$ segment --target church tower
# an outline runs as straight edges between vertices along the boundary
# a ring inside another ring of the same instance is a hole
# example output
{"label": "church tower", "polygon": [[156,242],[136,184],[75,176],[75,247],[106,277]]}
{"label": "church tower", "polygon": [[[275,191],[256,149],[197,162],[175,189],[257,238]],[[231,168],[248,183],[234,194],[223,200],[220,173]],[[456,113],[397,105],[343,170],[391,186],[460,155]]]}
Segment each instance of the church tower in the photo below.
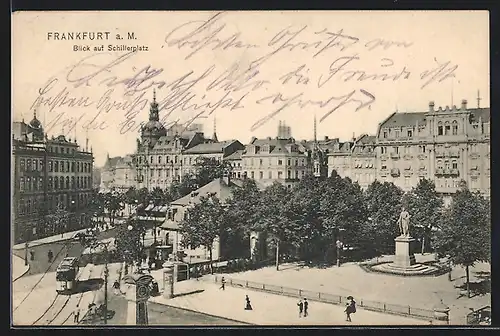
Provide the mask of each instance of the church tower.
{"label": "church tower", "polygon": [[28,125],[29,129],[28,133],[32,133],[32,140],[37,142],[40,141],[44,141],[44,131],[41,123],[37,118],[37,112],[35,108],[33,115],[33,118]]}
{"label": "church tower", "polygon": [[313,175],[316,177],[322,177],[327,175],[327,169],[326,154],[319,145],[317,138],[317,124],[316,115],[314,115],[314,138],[312,146],[312,151],[311,155]]}
{"label": "church tower", "polygon": [[156,92],[154,89],[153,94],[153,100],[150,105],[149,117],[149,121],[142,127],[141,132],[142,143],[148,143],[149,147],[153,147],[161,136],[166,136],[167,132],[165,128],[159,120],[159,107],[156,101]]}

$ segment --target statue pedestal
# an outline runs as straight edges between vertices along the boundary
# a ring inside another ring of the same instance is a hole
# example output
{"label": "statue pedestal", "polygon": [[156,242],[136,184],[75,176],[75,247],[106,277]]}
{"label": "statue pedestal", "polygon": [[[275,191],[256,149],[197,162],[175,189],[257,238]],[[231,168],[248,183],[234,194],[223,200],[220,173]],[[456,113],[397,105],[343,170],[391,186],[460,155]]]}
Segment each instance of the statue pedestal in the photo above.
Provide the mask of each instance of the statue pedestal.
{"label": "statue pedestal", "polygon": [[407,236],[400,236],[395,239],[395,253],[394,266],[402,268],[406,268],[416,264],[415,256],[414,256],[412,247],[413,247],[415,240],[414,238]]}

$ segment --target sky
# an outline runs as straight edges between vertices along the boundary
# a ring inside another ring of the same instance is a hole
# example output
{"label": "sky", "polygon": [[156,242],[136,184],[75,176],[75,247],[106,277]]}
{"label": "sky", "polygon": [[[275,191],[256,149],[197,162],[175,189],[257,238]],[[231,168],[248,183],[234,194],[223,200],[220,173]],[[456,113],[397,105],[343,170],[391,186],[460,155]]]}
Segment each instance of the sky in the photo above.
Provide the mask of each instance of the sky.
{"label": "sky", "polygon": [[339,137],[342,141],[364,133],[375,134],[379,123],[396,111],[427,111],[430,100],[437,106],[459,105],[464,98],[470,107],[477,107],[478,91],[481,107],[489,106],[489,19],[487,11],[397,11],[391,12],[295,11],[287,12],[20,12],[13,14],[12,121],[30,121],[35,111],[50,137],[64,133],[84,146],[87,138],[95,156],[95,166],[103,166],[107,155],[122,156],[134,152],[141,122],[147,121],[154,90],[160,109],[160,118],[165,125],[201,123],[207,136],[212,136],[215,121],[218,140],[237,139],[246,145],[252,137],[276,136],[279,122],[283,121],[292,128],[292,137],[299,139],[313,139],[313,121],[316,116],[318,137]]}

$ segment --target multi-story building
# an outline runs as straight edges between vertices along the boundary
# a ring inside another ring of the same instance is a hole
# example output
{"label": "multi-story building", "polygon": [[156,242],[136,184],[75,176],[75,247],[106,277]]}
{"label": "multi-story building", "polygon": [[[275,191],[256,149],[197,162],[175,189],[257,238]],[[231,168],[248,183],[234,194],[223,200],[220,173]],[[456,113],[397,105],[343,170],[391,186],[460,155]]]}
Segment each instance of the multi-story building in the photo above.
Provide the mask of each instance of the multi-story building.
{"label": "multi-story building", "polygon": [[339,142],[335,144],[333,149],[328,154],[328,174],[331,175],[332,171],[336,170],[339,175],[343,177],[348,177],[355,181],[357,181],[362,188],[367,188],[376,178],[377,157],[376,156],[376,137],[364,134],[355,139],[341,143]]}
{"label": "multi-story building", "polygon": [[305,176],[310,169],[308,152],[298,143],[292,138],[269,138],[263,139],[253,138],[251,142],[246,147],[245,151],[242,155],[242,173],[243,177],[251,178],[256,180],[265,185],[271,185],[275,180],[289,187],[301,178]]}
{"label": "multi-story building", "polygon": [[114,157],[110,158],[108,154],[105,164],[102,169],[100,189],[104,191],[110,190],[114,190],[118,192],[125,192],[131,187],[135,187],[136,183],[135,168],[133,163],[133,159],[131,155],[127,155],[124,157]]}
{"label": "multi-story building", "polygon": [[232,154],[224,158],[224,162],[225,161],[232,167],[231,176],[234,180],[234,178],[240,179],[243,178],[242,173],[242,155],[245,151],[245,149],[241,149],[236,151]]}
{"label": "multi-story building", "polygon": [[164,189],[168,187],[174,180],[180,180],[183,175],[183,164],[182,155],[183,151],[199,144],[207,142],[202,132],[184,133],[179,134],[177,130],[174,134],[170,134],[159,120],[159,114],[158,105],[155,95],[150,105],[149,120],[141,129],[141,140],[137,139],[137,146],[135,154],[132,155],[135,170],[136,188],[147,188],[151,190],[157,187]]}
{"label": "multi-story building", "polygon": [[[434,103],[430,101],[428,112],[418,112],[393,113],[379,125],[375,143],[370,135],[358,138],[353,144],[349,154],[330,153],[329,170],[337,170],[339,174],[348,176],[366,186],[370,184],[362,181],[363,175],[368,181],[373,180],[373,174],[380,181],[390,181],[407,191],[418,184],[419,179],[424,178],[433,180],[439,193],[448,196],[456,191],[461,180],[465,180],[472,191],[479,191],[486,196],[490,196],[490,108],[467,108],[467,101],[463,100],[460,107],[455,106],[435,109]],[[356,148],[363,153],[363,159],[356,154]]]}
{"label": "multi-story building", "polygon": [[[236,152],[242,150],[246,147],[237,140],[229,140],[223,141],[201,143],[193,147],[186,149],[182,152],[182,156],[184,173],[196,173],[196,163],[198,158],[207,158],[216,160],[217,162],[221,162]],[[213,139],[217,139],[214,135]]]}
{"label": "multi-story building", "polygon": [[100,188],[101,184],[101,169],[96,167],[94,167],[93,172],[93,188],[97,190]]}
{"label": "multi-story building", "polygon": [[317,177],[326,176],[328,172],[327,165],[327,154],[333,149],[335,144],[338,143],[338,139],[330,139],[326,137],[322,140],[316,140],[316,119],[314,125],[314,140],[310,141],[303,140],[297,143],[291,135],[291,128],[285,125],[280,122],[278,128],[278,136],[275,138],[258,139],[254,137],[246,147],[241,156],[241,176],[254,179],[263,185],[269,185],[276,181],[280,182],[290,188],[295,183],[309,173],[313,174]]}
{"label": "multi-story building", "polygon": [[[69,231],[86,226],[90,221],[91,215],[86,213],[93,189],[93,166],[94,158],[91,150],[81,150],[75,138],[73,141],[61,135],[49,139],[35,113],[33,120],[28,124],[21,122],[14,122],[12,145],[13,204],[12,215],[12,220],[14,231],[14,241],[19,242],[34,238],[38,238],[58,232]],[[61,209],[68,216],[68,220],[57,223],[47,220],[47,216],[56,212]]]}
{"label": "multi-story building", "polygon": [[149,114],[149,121],[143,127],[141,131],[141,139],[137,141],[136,153],[132,155],[132,162],[131,166],[134,171],[135,187],[140,188],[145,187],[151,190],[156,187],[165,189],[174,181],[179,181],[184,175],[195,172],[197,159],[201,157],[212,158],[221,161],[235,152],[245,147],[237,140],[219,141],[216,134],[214,120],[214,132],[212,138],[206,138],[200,125],[196,124],[187,130],[176,124],[167,130],[160,121],[156,97],[153,97]]}

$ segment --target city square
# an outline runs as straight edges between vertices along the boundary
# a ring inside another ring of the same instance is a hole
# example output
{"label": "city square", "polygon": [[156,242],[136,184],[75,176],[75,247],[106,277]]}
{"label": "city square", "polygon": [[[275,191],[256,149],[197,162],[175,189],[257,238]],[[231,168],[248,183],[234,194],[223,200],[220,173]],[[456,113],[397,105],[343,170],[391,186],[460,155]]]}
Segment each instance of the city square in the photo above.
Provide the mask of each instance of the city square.
{"label": "city square", "polygon": [[[311,31],[307,25],[293,34],[290,27],[272,38],[269,48],[289,35],[294,37],[274,53],[254,59],[248,69],[237,63],[187,71],[205,44],[167,69],[180,78],[160,81],[164,69],[149,66],[129,78],[124,75],[139,68],[137,61],[164,64],[165,60],[150,58],[155,48],[142,41],[146,48],[119,56],[104,69],[85,75],[89,62],[75,59],[66,76],[56,75],[45,88],[18,78],[36,100],[16,105],[12,124],[11,317],[12,326],[62,326],[81,327],[140,326],[406,326],[491,325],[491,117],[487,81],[476,76],[479,70],[459,72],[453,62],[441,63],[434,59],[433,70],[423,65],[418,77],[408,64],[398,76],[352,69],[361,57],[345,55],[329,63],[329,73],[314,71],[326,62],[321,49],[313,56],[319,64],[302,66],[281,75],[281,64],[271,62],[277,51],[305,54],[322,44],[291,41],[305,31],[321,37],[326,30]],[[412,43],[392,43],[373,37],[364,41],[364,52],[381,55],[382,68],[390,68],[390,48],[415,50]],[[237,41],[238,32],[231,41],[211,40],[214,54],[233,48],[246,48],[253,58],[260,49]],[[206,22],[223,28],[238,15],[242,26],[254,24],[241,14],[215,13]],[[173,59],[199,42],[166,39],[165,45]],[[360,38],[337,33],[333,51],[339,53]],[[342,96],[331,96],[336,82],[354,89]],[[481,64],[480,57],[472,52],[461,60]],[[254,104],[243,106],[251,95],[256,95]],[[32,61],[22,56],[23,71]],[[295,94],[276,91],[288,89],[293,84]],[[128,38],[140,36],[129,31]]]}

